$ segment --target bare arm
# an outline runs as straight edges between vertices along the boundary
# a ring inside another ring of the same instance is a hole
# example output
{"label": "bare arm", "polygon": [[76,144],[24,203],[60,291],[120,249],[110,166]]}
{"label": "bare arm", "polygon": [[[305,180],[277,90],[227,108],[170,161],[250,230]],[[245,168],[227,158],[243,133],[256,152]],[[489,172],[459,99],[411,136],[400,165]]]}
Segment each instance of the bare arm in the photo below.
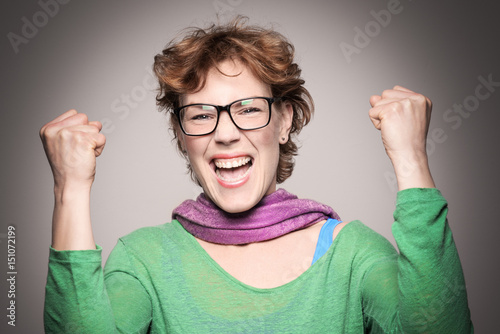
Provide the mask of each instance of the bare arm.
{"label": "bare arm", "polygon": [[74,250],[95,249],[90,217],[90,191],[95,175],[96,157],[100,155],[105,145],[105,137],[100,132],[102,125],[98,122],[89,122],[85,114],[78,113],[74,110],[70,110],[41,127],[40,134],[54,177],[54,191],[55,201],[52,225],[52,247],[57,250]]}

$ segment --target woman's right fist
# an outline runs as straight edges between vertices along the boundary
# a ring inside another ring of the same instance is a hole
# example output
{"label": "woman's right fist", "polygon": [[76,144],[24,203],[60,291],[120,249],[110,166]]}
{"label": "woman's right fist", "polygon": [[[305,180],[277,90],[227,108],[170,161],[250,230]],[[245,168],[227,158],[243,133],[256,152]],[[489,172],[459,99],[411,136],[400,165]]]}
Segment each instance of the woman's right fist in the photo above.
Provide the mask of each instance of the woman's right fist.
{"label": "woman's right fist", "polygon": [[94,179],[96,163],[96,157],[102,153],[106,140],[104,135],[100,133],[102,126],[101,122],[93,121],[89,122],[87,116],[74,110],[69,110],[43,126],[40,131],[40,135],[54,178],[55,186],[62,186],[70,182],[85,185],[91,185]]}

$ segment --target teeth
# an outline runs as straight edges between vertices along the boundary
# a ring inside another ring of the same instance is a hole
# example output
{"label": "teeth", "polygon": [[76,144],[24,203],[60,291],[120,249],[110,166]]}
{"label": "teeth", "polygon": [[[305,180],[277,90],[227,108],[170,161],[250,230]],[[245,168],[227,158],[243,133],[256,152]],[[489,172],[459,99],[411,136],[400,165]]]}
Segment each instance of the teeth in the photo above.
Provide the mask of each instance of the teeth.
{"label": "teeth", "polygon": [[229,182],[235,182],[240,180],[246,177],[250,171],[252,167],[250,167],[244,174],[237,178],[233,179],[228,179],[222,176],[219,169],[216,170],[216,173],[218,177],[224,181]]}
{"label": "teeth", "polygon": [[244,157],[235,160],[229,161],[216,160],[214,161],[217,168],[226,168],[226,169],[230,168],[234,168],[242,166],[248,163],[251,159],[248,157]]}

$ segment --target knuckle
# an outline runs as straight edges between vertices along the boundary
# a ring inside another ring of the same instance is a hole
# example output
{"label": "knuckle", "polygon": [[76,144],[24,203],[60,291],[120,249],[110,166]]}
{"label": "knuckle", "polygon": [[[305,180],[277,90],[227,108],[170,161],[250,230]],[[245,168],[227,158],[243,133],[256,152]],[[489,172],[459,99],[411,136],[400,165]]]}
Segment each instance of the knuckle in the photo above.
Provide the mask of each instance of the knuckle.
{"label": "knuckle", "polygon": [[390,94],[391,90],[387,89],[383,91],[381,96],[383,97],[381,98],[385,98]]}
{"label": "knuckle", "polygon": [[413,102],[412,98],[408,97],[401,100],[401,106],[404,107],[408,107],[412,105],[413,103]]}
{"label": "knuckle", "polygon": [[72,129],[68,128],[62,128],[58,133],[59,138],[61,141],[66,143],[72,146],[81,146],[85,141],[85,133],[83,133],[79,131],[73,131]]}
{"label": "knuckle", "polygon": [[98,133],[100,132],[100,128],[98,126],[94,125],[90,125],[90,128],[93,133]]}
{"label": "knuckle", "polygon": [[104,145],[106,142],[106,136],[103,134],[99,133],[100,138]]}
{"label": "knuckle", "polygon": [[419,103],[423,104],[427,104],[427,99],[424,95],[420,94],[415,94],[414,96],[414,100],[418,102]]}
{"label": "knuckle", "polygon": [[388,104],[388,111],[389,111],[393,113],[397,113],[403,110],[408,103],[409,103],[409,99],[402,99],[402,100],[391,102],[393,103]]}
{"label": "knuckle", "polygon": [[83,113],[79,113],[72,117],[75,117],[78,122],[82,124],[87,124],[88,122],[88,117],[87,115]]}
{"label": "knuckle", "polygon": [[43,139],[41,140],[46,140],[53,137],[55,133],[55,128],[51,125],[46,125],[40,129],[40,137]]}
{"label": "knuckle", "polygon": [[381,98],[381,99],[377,101],[374,105],[374,107],[377,107],[383,105],[385,103],[383,98]]}
{"label": "knuckle", "polygon": [[58,131],[58,135],[61,139],[66,140],[67,140],[73,137],[73,132],[68,128],[63,128]]}
{"label": "knuckle", "polygon": [[75,142],[78,146],[82,146],[86,145],[88,141],[87,137],[85,133],[77,132],[72,135],[74,136],[73,138]]}
{"label": "knuckle", "polygon": [[45,135],[45,126],[43,127],[39,130],[39,135],[42,140],[44,139]]}

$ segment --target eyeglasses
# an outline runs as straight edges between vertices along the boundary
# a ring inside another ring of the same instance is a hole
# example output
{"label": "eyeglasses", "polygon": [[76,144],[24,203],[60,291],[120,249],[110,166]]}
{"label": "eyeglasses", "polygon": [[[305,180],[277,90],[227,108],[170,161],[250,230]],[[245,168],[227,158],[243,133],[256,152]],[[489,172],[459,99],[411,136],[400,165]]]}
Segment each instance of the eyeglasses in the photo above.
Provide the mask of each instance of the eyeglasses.
{"label": "eyeglasses", "polygon": [[265,127],[269,124],[271,117],[271,104],[282,98],[256,97],[252,97],[237,100],[225,106],[199,103],[182,106],[173,110],[179,121],[180,127],[185,134],[191,136],[201,136],[211,134],[217,127],[221,111],[227,111],[233,124],[240,130],[254,130]]}

